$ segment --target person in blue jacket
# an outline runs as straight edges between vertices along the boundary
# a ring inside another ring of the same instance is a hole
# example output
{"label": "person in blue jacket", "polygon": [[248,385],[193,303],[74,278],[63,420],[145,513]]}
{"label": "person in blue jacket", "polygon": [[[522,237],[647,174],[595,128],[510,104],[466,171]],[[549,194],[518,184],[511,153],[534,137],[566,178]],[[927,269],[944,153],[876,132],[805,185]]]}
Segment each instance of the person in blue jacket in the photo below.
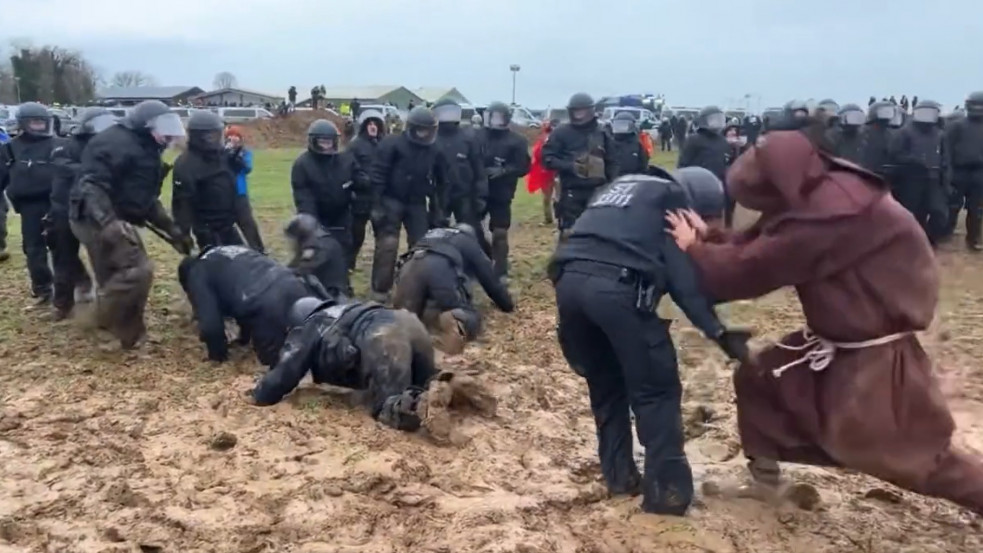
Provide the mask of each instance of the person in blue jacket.
{"label": "person in blue jacket", "polygon": [[244,147],[242,131],[238,126],[228,126],[226,130],[226,150],[238,172],[236,181],[237,191],[236,201],[237,225],[249,246],[260,253],[265,253],[265,248],[257,224],[253,215],[248,195],[248,186],[247,182],[248,174],[253,170],[253,156],[251,151]]}

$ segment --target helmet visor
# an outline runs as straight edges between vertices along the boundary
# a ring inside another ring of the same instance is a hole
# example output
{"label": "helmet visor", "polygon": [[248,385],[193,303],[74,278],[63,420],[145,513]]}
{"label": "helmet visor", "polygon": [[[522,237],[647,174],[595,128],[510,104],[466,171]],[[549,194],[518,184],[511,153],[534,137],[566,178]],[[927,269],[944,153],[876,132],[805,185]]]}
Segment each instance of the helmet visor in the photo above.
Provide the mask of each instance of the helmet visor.
{"label": "helmet visor", "polygon": [[894,106],[887,105],[889,106],[882,106],[878,107],[875,111],[875,117],[880,120],[892,120],[895,114],[895,110]]}
{"label": "helmet visor", "polygon": [[499,111],[493,112],[488,112],[488,126],[492,128],[499,129],[506,128],[508,125],[508,115]]}
{"label": "helmet visor", "polygon": [[50,135],[52,132],[52,119],[48,118],[33,117],[23,119],[21,123],[25,132],[34,135]]}
{"label": "helmet visor", "polygon": [[841,118],[841,122],[845,125],[859,126],[864,124],[865,120],[865,116],[862,112],[858,111],[849,111],[842,114]]}
{"label": "helmet visor", "polygon": [[612,132],[616,134],[625,134],[633,132],[634,128],[634,122],[629,120],[623,119],[614,119],[611,123]]}
{"label": "helmet visor", "polygon": [[112,126],[117,122],[117,118],[109,113],[99,115],[89,120],[85,125],[86,129],[89,133],[96,134],[101,132]]}
{"label": "helmet visor", "polygon": [[915,122],[922,123],[927,123],[934,124],[938,122],[940,114],[938,109],[931,107],[918,107],[913,110],[912,117]]}
{"label": "helmet visor", "polygon": [[455,122],[459,123],[461,121],[462,113],[462,107],[458,105],[449,104],[436,107],[432,110],[438,122],[444,123],[451,122]]}
{"label": "helmet visor", "polygon": [[588,107],[589,108],[574,108],[569,110],[569,114],[571,122],[578,123],[585,123],[589,121],[593,118],[593,109]]}
{"label": "helmet visor", "polygon": [[706,116],[706,128],[713,130],[721,130],[725,127],[726,123],[726,116],[722,113],[714,113]]}
{"label": "helmet visor", "polygon": [[436,129],[433,127],[415,126],[411,126],[409,130],[410,138],[414,141],[420,144],[433,144],[436,140]]}
{"label": "helmet visor", "polygon": [[323,154],[333,154],[337,152],[337,140],[338,139],[324,136],[316,136],[313,140],[313,144],[316,151]]}
{"label": "helmet visor", "polygon": [[147,123],[147,127],[154,133],[162,137],[169,138],[182,138],[186,136],[186,132],[179,116],[175,113],[165,113],[150,119]]}

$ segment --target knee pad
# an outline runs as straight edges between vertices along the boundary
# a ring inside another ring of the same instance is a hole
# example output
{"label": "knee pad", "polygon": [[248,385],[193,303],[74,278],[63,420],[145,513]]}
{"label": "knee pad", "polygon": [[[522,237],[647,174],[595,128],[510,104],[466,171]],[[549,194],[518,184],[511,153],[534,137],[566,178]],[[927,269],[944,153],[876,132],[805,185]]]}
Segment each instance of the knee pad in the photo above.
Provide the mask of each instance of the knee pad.
{"label": "knee pad", "polygon": [[508,240],[508,229],[502,228],[496,228],[492,230],[492,236],[493,240]]}

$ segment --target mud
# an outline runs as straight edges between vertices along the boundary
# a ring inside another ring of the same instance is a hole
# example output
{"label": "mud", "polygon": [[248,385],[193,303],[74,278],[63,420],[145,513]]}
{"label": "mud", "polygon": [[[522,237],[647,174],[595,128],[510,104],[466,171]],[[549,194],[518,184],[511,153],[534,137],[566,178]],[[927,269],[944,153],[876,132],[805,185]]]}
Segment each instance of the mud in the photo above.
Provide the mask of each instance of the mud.
{"label": "mud", "polygon": [[[983,551],[979,519],[943,502],[920,497],[860,475],[834,470],[789,466],[788,474],[803,488],[795,502],[701,494],[689,517],[674,519],[641,514],[637,498],[609,497],[600,479],[593,425],[583,382],[566,368],[556,343],[552,297],[541,268],[553,236],[528,222],[514,230],[515,287],[520,305],[512,316],[489,312],[486,337],[457,357],[439,357],[439,367],[456,375],[437,384],[427,430],[410,435],[379,426],[345,395],[307,383],[280,405],[259,409],[242,400],[260,369],[246,349],[235,350],[230,364],[207,363],[174,280],[175,257],[160,245],[150,242],[159,272],[151,298],[148,343],[130,354],[100,347],[91,332],[72,321],[50,323],[43,314],[25,310],[22,255],[0,269],[0,551],[78,553],[143,552],[302,553],[629,553],[674,552],[752,553],[821,552],[943,553]],[[965,447],[983,447],[983,338],[977,324],[983,311],[983,258],[944,252],[945,287],[937,325],[923,337],[935,359],[961,429],[956,440]],[[679,320],[673,327],[685,382],[688,452],[699,482],[730,482],[744,475],[731,398],[730,370],[721,355],[670,306],[662,314]],[[727,319],[755,327],[767,340],[802,322],[793,296],[782,293],[725,308]]]}

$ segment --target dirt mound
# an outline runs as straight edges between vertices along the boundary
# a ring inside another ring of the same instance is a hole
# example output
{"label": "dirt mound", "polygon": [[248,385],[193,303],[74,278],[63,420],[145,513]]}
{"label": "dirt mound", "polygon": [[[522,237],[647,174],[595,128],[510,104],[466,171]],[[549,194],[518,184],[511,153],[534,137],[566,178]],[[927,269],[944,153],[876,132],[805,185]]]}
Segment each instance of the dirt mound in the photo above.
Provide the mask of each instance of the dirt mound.
{"label": "dirt mound", "polygon": [[246,142],[253,148],[262,149],[268,148],[303,147],[306,143],[306,135],[309,124],[318,119],[326,119],[333,122],[340,131],[344,126],[344,118],[321,111],[298,111],[283,117],[270,118],[240,125],[244,130]]}

